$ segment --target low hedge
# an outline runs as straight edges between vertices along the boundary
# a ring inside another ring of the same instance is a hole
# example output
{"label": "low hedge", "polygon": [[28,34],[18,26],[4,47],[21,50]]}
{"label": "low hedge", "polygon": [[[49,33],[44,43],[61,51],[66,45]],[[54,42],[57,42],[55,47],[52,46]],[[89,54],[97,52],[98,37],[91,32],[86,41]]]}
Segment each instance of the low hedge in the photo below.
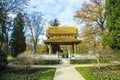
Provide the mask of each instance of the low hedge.
{"label": "low hedge", "polygon": [[[97,59],[71,59],[70,62],[72,64],[86,64],[97,63]],[[100,59],[100,63],[108,63],[109,61],[105,59]]]}
{"label": "low hedge", "polygon": [[51,65],[60,64],[60,61],[62,60],[58,59],[51,60],[39,59],[29,59],[31,60],[23,59],[12,59],[10,62],[16,65],[21,65],[19,64],[24,65],[28,64],[35,65]]}
{"label": "low hedge", "polygon": [[60,60],[34,60],[33,63],[33,65],[48,65],[59,64],[60,62]]}
{"label": "low hedge", "polygon": [[93,63],[97,63],[97,60],[95,59],[71,59],[70,62],[70,64],[88,64]]}

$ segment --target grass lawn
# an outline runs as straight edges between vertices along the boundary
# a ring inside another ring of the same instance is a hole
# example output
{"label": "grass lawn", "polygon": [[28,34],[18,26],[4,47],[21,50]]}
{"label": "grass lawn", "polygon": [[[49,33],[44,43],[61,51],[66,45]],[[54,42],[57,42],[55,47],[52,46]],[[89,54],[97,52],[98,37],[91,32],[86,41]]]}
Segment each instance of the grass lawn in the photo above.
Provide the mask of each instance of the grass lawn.
{"label": "grass lawn", "polygon": [[77,67],[76,69],[85,79],[86,80],[120,80],[120,65],[116,66],[111,66],[101,67],[101,69],[99,69],[96,67]]}
{"label": "grass lawn", "polygon": [[55,69],[50,69],[46,71],[39,79],[40,80],[53,80],[54,75],[55,71]]}
{"label": "grass lawn", "polygon": [[54,74],[56,69],[54,68],[31,68],[28,72],[27,69],[23,68],[15,68],[9,67],[10,68],[6,68],[4,71],[0,71],[0,80],[53,80]]}
{"label": "grass lawn", "polygon": [[86,80],[96,80],[96,77],[93,75],[92,74],[89,70],[89,68],[79,67],[76,68],[76,69],[85,79]]}

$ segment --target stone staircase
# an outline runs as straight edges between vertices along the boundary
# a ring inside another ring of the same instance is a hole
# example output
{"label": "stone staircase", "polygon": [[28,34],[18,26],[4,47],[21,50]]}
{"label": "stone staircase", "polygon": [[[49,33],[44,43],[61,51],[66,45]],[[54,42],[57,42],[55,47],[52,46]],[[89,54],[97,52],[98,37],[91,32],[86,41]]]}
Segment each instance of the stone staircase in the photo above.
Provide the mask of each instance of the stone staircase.
{"label": "stone staircase", "polygon": [[62,64],[70,64],[70,59],[68,58],[62,58]]}

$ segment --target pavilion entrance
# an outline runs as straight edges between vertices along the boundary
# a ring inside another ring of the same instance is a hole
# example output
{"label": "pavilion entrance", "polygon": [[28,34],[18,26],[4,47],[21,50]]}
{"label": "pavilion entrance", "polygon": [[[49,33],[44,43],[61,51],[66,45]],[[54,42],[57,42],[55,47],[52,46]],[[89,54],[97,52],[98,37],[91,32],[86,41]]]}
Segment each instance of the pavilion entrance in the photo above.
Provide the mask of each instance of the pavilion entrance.
{"label": "pavilion entrance", "polygon": [[82,41],[77,39],[78,33],[78,31],[76,27],[49,27],[46,31],[47,40],[44,40],[44,43],[48,46],[49,52],[47,53],[52,54],[52,45],[56,44],[57,45],[71,45],[73,50],[73,53],[77,53],[77,44],[82,43],[80,42]]}
{"label": "pavilion entrance", "polygon": [[[49,51],[48,50],[49,54],[52,54],[53,50],[52,52],[52,45],[57,45],[66,47],[68,53],[69,51],[67,48],[67,46],[71,46],[72,48],[72,52],[70,53],[77,53],[77,44],[81,42],[49,42],[47,43],[46,43],[48,47]],[[61,47],[60,46],[60,48],[61,48]]]}

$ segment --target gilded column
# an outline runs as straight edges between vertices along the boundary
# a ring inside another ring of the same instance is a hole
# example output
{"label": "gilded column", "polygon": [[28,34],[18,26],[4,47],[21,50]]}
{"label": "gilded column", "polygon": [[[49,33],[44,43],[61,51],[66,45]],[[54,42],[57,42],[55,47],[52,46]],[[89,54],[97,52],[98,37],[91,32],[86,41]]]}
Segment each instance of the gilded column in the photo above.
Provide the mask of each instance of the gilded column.
{"label": "gilded column", "polygon": [[74,53],[77,53],[77,45],[78,44],[74,43]]}
{"label": "gilded column", "polygon": [[49,54],[53,53],[52,52],[52,47],[50,42],[48,45],[49,50]]}

